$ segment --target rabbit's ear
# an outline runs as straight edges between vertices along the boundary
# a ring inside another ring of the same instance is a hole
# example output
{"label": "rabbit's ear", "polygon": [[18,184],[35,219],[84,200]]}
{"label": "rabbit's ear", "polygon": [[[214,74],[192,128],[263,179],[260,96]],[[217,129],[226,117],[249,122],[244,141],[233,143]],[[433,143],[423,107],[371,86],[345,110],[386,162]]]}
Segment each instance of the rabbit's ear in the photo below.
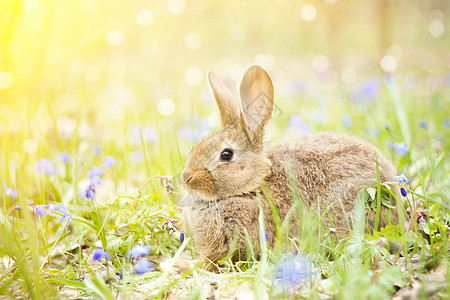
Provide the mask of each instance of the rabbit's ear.
{"label": "rabbit's ear", "polygon": [[214,96],[216,102],[219,109],[220,117],[223,127],[230,125],[239,125],[240,121],[240,108],[238,104],[235,100],[230,90],[226,86],[212,71],[208,71],[208,78],[209,84]]}
{"label": "rabbit's ear", "polygon": [[252,133],[254,142],[262,143],[262,140],[265,127],[269,121],[273,111],[274,101],[274,91],[272,81],[267,72],[260,65],[252,65],[247,71],[244,76],[240,85],[240,96],[243,110],[248,128]]}

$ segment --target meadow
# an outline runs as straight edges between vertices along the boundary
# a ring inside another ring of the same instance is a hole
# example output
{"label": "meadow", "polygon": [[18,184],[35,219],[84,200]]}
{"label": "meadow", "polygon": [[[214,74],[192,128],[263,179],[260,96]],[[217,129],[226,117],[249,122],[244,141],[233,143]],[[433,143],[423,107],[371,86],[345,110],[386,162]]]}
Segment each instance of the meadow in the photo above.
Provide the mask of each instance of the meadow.
{"label": "meadow", "polygon": [[[115,1],[5,0],[0,3],[0,269],[0,296],[11,299],[43,299],[214,298],[365,299],[441,299],[450,298],[450,206],[449,199],[450,175],[450,68],[449,5],[442,1],[237,1]],[[306,215],[301,239],[278,238],[275,248],[268,248],[264,239],[259,241],[260,255],[252,253],[248,260],[233,264],[225,256],[217,273],[198,264],[181,273],[169,269],[176,260],[199,256],[188,234],[183,234],[182,199],[185,195],[178,179],[194,142],[207,134],[220,130],[217,111],[206,81],[206,70],[212,70],[234,90],[247,67],[258,63],[268,70],[274,82],[276,107],[267,131],[268,146],[324,131],[360,136],[378,146],[398,169],[398,177],[366,189],[360,197],[377,210],[375,191],[400,186],[398,202],[406,221],[370,232],[355,230],[339,241],[333,228],[318,234]]]}

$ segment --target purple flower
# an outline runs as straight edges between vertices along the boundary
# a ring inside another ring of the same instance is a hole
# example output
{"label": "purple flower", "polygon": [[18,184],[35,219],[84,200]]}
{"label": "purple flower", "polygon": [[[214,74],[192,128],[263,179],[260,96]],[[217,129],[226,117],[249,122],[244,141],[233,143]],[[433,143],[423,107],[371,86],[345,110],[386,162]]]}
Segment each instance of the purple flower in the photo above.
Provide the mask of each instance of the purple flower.
{"label": "purple flower", "polygon": [[298,129],[300,134],[303,134],[311,132],[311,128],[307,125],[305,123],[302,117],[298,115],[292,115],[289,120],[288,125],[297,129]]}
{"label": "purple flower", "polygon": [[94,199],[95,197],[95,184],[91,183],[80,195],[81,199],[87,198],[88,199]]}
{"label": "purple flower", "polygon": [[404,158],[408,153],[408,149],[405,143],[403,142],[399,143],[396,143],[392,144],[391,148],[395,148],[396,149],[396,153],[401,154]]}
{"label": "purple flower", "polygon": [[141,130],[139,126],[140,125],[135,125],[132,130],[132,142],[136,143],[137,144],[141,144],[141,131],[142,129],[142,134],[144,141],[154,144],[156,144],[158,140],[158,135],[156,130],[152,127],[141,127]]}
{"label": "purple flower", "polygon": [[35,169],[38,174],[42,176],[44,174],[49,177],[51,176],[59,173],[58,169],[53,165],[53,160],[49,159],[40,159],[36,165],[35,164]]}
{"label": "purple flower", "polygon": [[400,190],[402,196],[405,197],[407,196],[407,193],[404,187],[401,187]]}
{"label": "purple flower", "polygon": [[398,185],[400,185],[404,182],[406,182],[409,186],[410,182],[410,181],[404,172],[401,175],[397,176],[393,179],[390,181],[397,181],[398,183]]}
{"label": "purple flower", "polygon": [[47,212],[46,208],[48,208],[48,205],[36,205],[34,206],[35,210],[35,215],[39,217],[43,216],[49,213],[50,212]]}
{"label": "purple flower", "polygon": [[97,248],[94,252],[93,256],[93,260],[96,261],[100,261],[103,257],[107,260],[111,260],[109,259],[111,258],[109,253],[100,248]]}
{"label": "purple flower", "polygon": [[134,268],[135,272],[140,275],[141,275],[149,271],[149,269],[153,269],[153,266],[151,262],[146,258],[140,258]]}
{"label": "purple flower", "polygon": [[61,160],[66,164],[71,164],[73,163],[73,159],[71,155],[68,152],[64,151],[66,152],[62,152],[59,156],[60,160]]}
{"label": "purple flower", "polygon": [[149,245],[142,246],[140,245],[136,245],[135,247],[128,252],[128,256],[134,259],[137,259],[144,256],[148,255],[152,247]]}
{"label": "purple flower", "polygon": [[114,158],[110,156],[106,156],[104,159],[103,164],[102,164],[104,168],[111,168],[115,163],[116,165],[117,160]]}
{"label": "purple flower", "polygon": [[423,120],[421,120],[419,124],[420,127],[426,130],[427,130],[429,126],[428,127],[428,123]]}
{"label": "purple flower", "polygon": [[350,128],[353,124],[352,118],[349,116],[347,115],[342,118],[342,123],[345,128]]}
{"label": "purple flower", "polygon": [[100,144],[96,143],[95,145],[94,143],[94,149],[93,147],[94,155],[96,155],[96,156],[100,154],[103,150],[102,146]]}
{"label": "purple flower", "polygon": [[265,232],[264,230],[266,242],[267,241],[269,240],[269,236],[266,230]]}
{"label": "purple flower", "polygon": [[96,177],[97,177],[101,178],[104,171],[103,169],[97,166],[93,166],[89,172],[88,173],[88,177],[92,180]]}
{"label": "purple flower", "polygon": [[[53,207],[52,207],[54,211],[57,211],[62,214],[62,216],[59,222],[60,223],[62,223],[65,219],[66,223],[66,227],[70,225],[70,220],[74,219],[73,218],[72,214],[67,208],[60,204],[57,205]],[[50,207],[49,205],[49,209],[50,211]]]}
{"label": "purple flower", "polygon": [[11,188],[7,187],[7,186],[4,181],[2,181],[5,191],[6,196],[10,196],[12,198],[12,202],[16,201],[15,200],[15,197],[18,196],[18,192],[15,190]]}
{"label": "purple flower", "polygon": [[305,281],[312,277],[312,263],[306,258],[297,254],[296,256],[289,256],[280,260],[275,268],[275,284],[281,287],[282,291],[290,291],[295,290],[301,287]]}
{"label": "purple flower", "polygon": [[450,120],[449,118],[445,118],[443,122],[443,125],[444,129],[449,129],[450,127]]}

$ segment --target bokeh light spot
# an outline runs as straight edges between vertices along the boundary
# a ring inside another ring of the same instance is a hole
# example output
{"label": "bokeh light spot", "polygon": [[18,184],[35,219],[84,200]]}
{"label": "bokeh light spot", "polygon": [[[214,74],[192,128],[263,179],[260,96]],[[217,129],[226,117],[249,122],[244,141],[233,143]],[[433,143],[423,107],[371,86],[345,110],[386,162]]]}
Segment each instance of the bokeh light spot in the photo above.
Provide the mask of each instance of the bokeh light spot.
{"label": "bokeh light spot", "polygon": [[152,12],[146,9],[144,9],[139,12],[137,16],[137,23],[141,26],[149,26],[152,22],[154,17],[153,16]]}
{"label": "bokeh light spot", "polygon": [[317,55],[313,58],[312,63],[312,65],[315,71],[322,73],[328,70],[329,66],[329,62],[327,57],[323,55]]}
{"label": "bokeh light spot", "polygon": [[202,43],[202,39],[201,38],[198,34],[194,33],[191,33],[187,35],[185,39],[185,44],[188,49],[192,50],[196,50],[200,48]]}
{"label": "bokeh light spot", "polygon": [[86,65],[85,64],[83,60],[79,58],[73,58],[70,62],[69,67],[72,73],[77,74],[81,74],[84,70]]}
{"label": "bokeh light spot", "polygon": [[440,38],[444,36],[445,32],[445,28],[443,24],[440,20],[433,20],[429,22],[428,28],[429,32],[432,36],[436,38]]}
{"label": "bokeh light spot", "polygon": [[37,9],[38,3],[37,5],[37,0],[26,0],[23,4],[24,9],[29,12],[32,12]]}
{"label": "bokeh light spot", "polygon": [[172,115],[175,111],[175,109],[176,107],[174,102],[170,99],[161,99],[158,104],[157,108],[159,113],[164,116],[168,116]]}
{"label": "bokeh light spot", "polygon": [[380,61],[380,65],[384,72],[385,71],[387,73],[394,73],[397,68],[398,62],[396,58],[394,56],[390,55],[385,55]]}
{"label": "bokeh light spot", "polygon": [[102,77],[101,70],[96,66],[89,66],[85,69],[84,73],[84,77],[87,82],[91,83],[95,83],[99,81],[100,81],[101,77]]}
{"label": "bokeh light spot", "polygon": [[122,32],[118,30],[110,30],[107,35],[107,39],[108,43],[114,46],[118,46],[122,44],[124,40],[124,36]]}
{"label": "bokeh light spot", "polygon": [[313,5],[309,4],[307,4],[301,7],[300,13],[301,17],[306,21],[309,22],[313,21],[316,17],[317,13],[316,9]]}
{"label": "bokeh light spot", "polygon": [[171,13],[176,15],[180,15],[183,14],[186,8],[186,2],[183,0],[169,0],[168,4],[168,8]]}
{"label": "bokeh light spot", "polygon": [[326,0],[324,1],[328,4],[333,4],[337,3],[338,0]]}
{"label": "bokeh light spot", "polygon": [[341,78],[343,82],[347,84],[352,84],[356,82],[357,76],[355,69],[351,68],[346,68],[342,71],[341,76]]}
{"label": "bokeh light spot", "polygon": [[29,154],[33,154],[36,153],[37,149],[37,142],[35,140],[31,139],[28,139],[24,141],[23,145],[22,145],[25,152]]}
{"label": "bokeh light spot", "polygon": [[242,41],[246,39],[247,31],[245,27],[241,25],[237,24],[231,28],[230,33],[231,38],[236,41]]}
{"label": "bokeh light spot", "polygon": [[203,73],[200,69],[193,67],[194,68],[189,68],[189,69],[185,71],[184,78],[187,83],[192,86],[194,86],[200,84],[203,80]]}
{"label": "bokeh light spot", "polygon": [[0,71],[0,89],[6,89],[10,87],[13,83],[13,79],[12,75],[8,72],[4,71]]}

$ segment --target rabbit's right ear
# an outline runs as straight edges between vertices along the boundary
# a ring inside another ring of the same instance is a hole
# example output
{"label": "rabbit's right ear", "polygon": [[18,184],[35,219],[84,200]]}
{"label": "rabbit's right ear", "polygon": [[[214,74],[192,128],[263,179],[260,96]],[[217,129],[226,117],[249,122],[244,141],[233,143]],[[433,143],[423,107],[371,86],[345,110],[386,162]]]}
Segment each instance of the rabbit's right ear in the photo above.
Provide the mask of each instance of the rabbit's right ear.
{"label": "rabbit's right ear", "polygon": [[219,110],[220,117],[223,127],[230,125],[239,125],[240,119],[240,108],[238,104],[235,100],[231,92],[225,85],[212,71],[208,71],[207,75],[209,84]]}

